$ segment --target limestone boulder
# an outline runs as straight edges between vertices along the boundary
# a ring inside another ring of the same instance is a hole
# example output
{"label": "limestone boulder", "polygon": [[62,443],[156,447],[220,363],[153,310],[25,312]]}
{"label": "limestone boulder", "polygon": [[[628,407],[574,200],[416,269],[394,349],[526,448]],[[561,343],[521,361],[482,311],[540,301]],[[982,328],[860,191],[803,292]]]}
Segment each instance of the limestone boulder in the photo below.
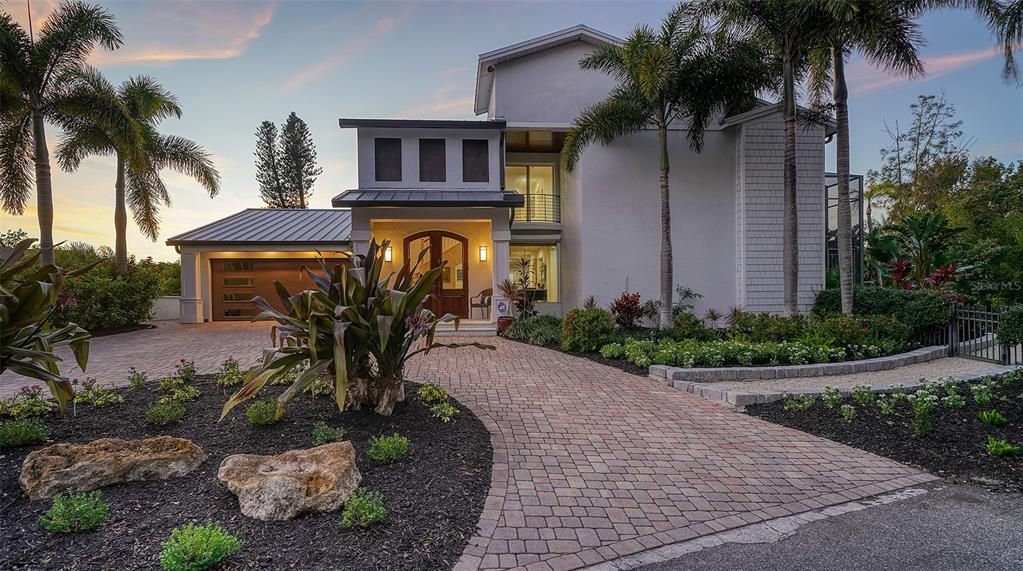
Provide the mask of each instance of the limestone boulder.
{"label": "limestone boulder", "polygon": [[345,503],[362,480],[355,461],[355,451],[351,441],[342,441],[308,449],[294,450],[275,455],[236,454],[226,457],[219,468],[218,476],[238,498],[243,515],[262,520],[288,520],[303,512],[332,512]]}
{"label": "limestone boulder", "polygon": [[187,474],[207,460],[207,454],[190,440],[167,436],[136,440],[127,440],[112,438],[99,439],[85,444],[59,443],[30,453],[23,463],[20,478],[21,488],[33,499],[50,498],[67,490],[86,491],[124,482],[172,479]]}

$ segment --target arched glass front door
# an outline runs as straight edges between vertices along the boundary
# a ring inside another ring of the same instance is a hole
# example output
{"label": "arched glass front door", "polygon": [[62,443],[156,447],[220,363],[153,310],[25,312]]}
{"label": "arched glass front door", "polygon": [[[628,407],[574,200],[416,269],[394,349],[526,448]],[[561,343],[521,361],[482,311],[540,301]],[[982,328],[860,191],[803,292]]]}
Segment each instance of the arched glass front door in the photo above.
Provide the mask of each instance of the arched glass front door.
{"label": "arched glass front door", "polygon": [[423,251],[428,252],[417,270],[420,274],[431,268],[442,267],[441,277],[435,284],[432,297],[427,303],[427,307],[437,315],[450,313],[464,318],[468,318],[468,242],[466,238],[446,231],[435,230],[417,233],[406,237],[404,241],[404,249],[405,259],[414,264]]}

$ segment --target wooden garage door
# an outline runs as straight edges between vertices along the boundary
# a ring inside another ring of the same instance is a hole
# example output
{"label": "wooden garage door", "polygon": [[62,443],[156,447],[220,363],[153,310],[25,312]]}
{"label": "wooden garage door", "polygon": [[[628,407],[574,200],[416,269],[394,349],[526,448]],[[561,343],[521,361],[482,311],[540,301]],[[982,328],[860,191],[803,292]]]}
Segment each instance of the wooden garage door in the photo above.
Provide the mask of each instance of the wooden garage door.
{"label": "wooden garage door", "polygon": [[[212,259],[212,317],[214,321],[227,320],[249,320],[259,312],[251,301],[255,296],[262,296],[279,310],[283,311],[273,284],[274,280],[281,282],[292,295],[304,290],[315,288],[313,282],[301,268],[307,266],[319,273],[319,266],[315,259]],[[333,265],[345,264],[347,260],[339,258],[326,260]]]}

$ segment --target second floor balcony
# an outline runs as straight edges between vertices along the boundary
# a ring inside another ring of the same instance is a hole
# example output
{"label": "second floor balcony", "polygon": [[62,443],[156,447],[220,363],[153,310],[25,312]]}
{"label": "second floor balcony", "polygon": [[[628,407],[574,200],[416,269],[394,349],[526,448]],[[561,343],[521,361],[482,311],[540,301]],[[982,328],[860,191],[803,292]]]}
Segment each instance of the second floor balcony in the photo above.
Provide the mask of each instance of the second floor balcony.
{"label": "second floor balcony", "polygon": [[525,206],[515,209],[514,218],[514,222],[531,223],[561,223],[560,197],[556,195],[544,194],[532,194],[525,196]]}

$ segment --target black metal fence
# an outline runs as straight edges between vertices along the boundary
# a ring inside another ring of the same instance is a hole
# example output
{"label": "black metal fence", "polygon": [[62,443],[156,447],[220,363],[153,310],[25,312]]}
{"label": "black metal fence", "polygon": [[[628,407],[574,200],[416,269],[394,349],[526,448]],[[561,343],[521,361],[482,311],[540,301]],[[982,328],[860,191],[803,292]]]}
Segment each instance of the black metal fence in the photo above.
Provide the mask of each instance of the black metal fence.
{"label": "black metal fence", "polygon": [[948,326],[935,327],[917,336],[917,341],[925,346],[935,346],[944,345],[948,347],[948,355],[1005,365],[1023,365],[1023,346],[1009,346],[998,339],[998,327],[1002,316],[1000,310],[959,304],[955,304]]}

